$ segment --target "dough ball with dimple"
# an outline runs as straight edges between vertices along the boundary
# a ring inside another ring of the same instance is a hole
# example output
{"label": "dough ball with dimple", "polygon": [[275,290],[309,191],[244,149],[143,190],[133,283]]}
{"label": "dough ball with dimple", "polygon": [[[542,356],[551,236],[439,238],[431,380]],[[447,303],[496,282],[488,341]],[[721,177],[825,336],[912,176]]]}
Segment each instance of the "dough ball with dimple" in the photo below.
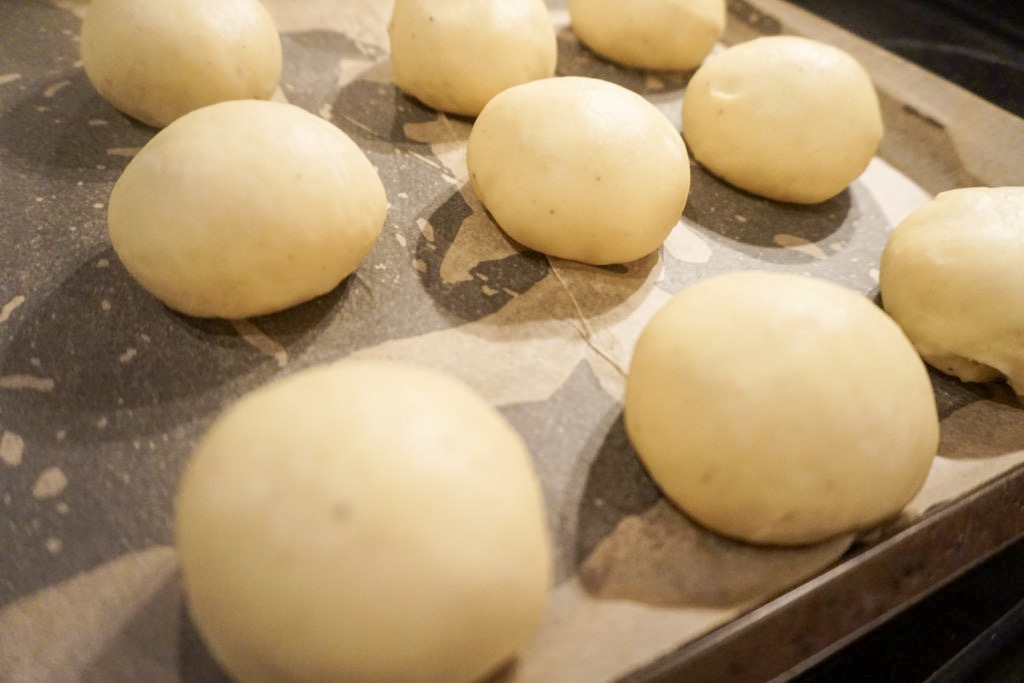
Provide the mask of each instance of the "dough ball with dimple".
{"label": "dough ball with dimple", "polygon": [[379,235],[388,209],[385,191],[377,172],[357,145],[334,125],[293,105],[250,100],[223,102],[188,113],[154,136],[128,165],[115,184],[109,200],[108,223],[111,242],[122,263],[141,285],[174,310],[200,317],[240,318],[278,311],[330,291],[359,265]]}
{"label": "dough ball with dimple", "polygon": [[683,102],[683,134],[695,159],[716,175],[739,188],[775,200],[798,203],[818,203],[837,195],[864,171],[876,151],[884,132],[878,99],[869,75],[853,57],[838,48],[800,37],[778,36],[755,39],[735,46],[705,61],[688,83]]}
{"label": "dough ball with dimple", "polygon": [[579,39],[595,52],[611,60],[633,67],[656,70],[686,70],[696,68],[710,52],[724,30],[726,19],[725,0],[613,0],[569,0],[569,9],[573,30]]}
{"label": "dough ball with dimple", "polygon": [[817,542],[842,533],[868,528],[898,513],[923,486],[938,445],[938,416],[926,368],[898,326],[866,297],[830,282],[800,275],[746,271],[712,277],[678,293],[647,325],[637,342],[628,375],[625,402],[625,425],[638,455],[666,496],[702,525],[729,536],[757,543],[798,544]]}
{"label": "dough ball with dimple", "polygon": [[689,193],[690,173],[687,152],[677,129],[653,104],[631,91],[606,81],[581,77],[565,77],[538,81],[512,88],[495,97],[478,117],[468,139],[467,162],[473,188],[500,227],[520,244],[551,255],[597,265],[632,261],[657,250],[679,220]]}
{"label": "dough ball with dimple", "polygon": [[222,415],[202,438],[181,481],[175,508],[176,541],[190,613],[214,656],[237,679],[246,683],[322,683],[330,680],[375,683],[472,683],[502,664],[529,637],[543,609],[552,569],[540,486],[521,438],[500,415],[460,381],[435,371],[393,362],[344,361],[304,371],[251,393]]}
{"label": "dough ball with dimple", "polygon": [[884,308],[902,327],[926,362],[965,381],[985,381],[1005,376],[1018,394],[1024,394],[1024,211],[1024,187],[974,188],[947,191],[906,217],[891,234],[881,258],[880,281]]}
{"label": "dough ball with dimple", "polygon": [[258,0],[91,0],[82,24],[81,52],[85,73],[100,95],[119,110],[149,125],[160,127],[197,108],[225,100],[271,98],[278,84],[282,62],[281,44],[273,20]]}
{"label": "dough ball with dimple", "polygon": [[396,0],[388,28],[391,60],[395,83],[402,90],[435,109],[474,117],[494,95],[514,85],[552,76],[555,71],[557,51],[556,37],[543,0]]}

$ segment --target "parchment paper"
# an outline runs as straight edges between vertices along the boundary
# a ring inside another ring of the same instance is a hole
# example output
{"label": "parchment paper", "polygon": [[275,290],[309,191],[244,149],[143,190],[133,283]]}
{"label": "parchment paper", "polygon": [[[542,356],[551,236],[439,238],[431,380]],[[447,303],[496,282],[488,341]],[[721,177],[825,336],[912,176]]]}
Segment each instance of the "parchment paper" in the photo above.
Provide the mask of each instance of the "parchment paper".
{"label": "parchment paper", "polygon": [[[852,537],[796,549],[762,548],[730,541],[698,527],[665,501],[637,461],[622,428],[621,397],[632,344],[646,321],[672,294],[710,274],[744,268],[794,271],[831,279],[872,296],[877,293],[878,257],[891,226],[937,191],[969,184],[1024,184],[1019,167],[1004,161],[1024,153],[1019,120],[978,103],[953,107],[927,108],[899,86],[911,71],[873,48],[775,1],[732,2],[724,45],[776,32],[805,32],[853,50],[877,78],[888,131],[881,155],[847,191],[820,205],[804,207],[775,203],[736,191],[694,165],[690,199],[682,220],[659,253],[628,265],[597,268],[528,253],[502,235],[468,186],[464,153],[471,120],[435,113],[397,91],[390,79],[385,26],[391,5],[385,0],[266,0],[282,34],[285,68],[278,97],[334,121],[365,150],[386,184],[391,208],[382,237],[358,271],[325,297],[275,315],[240,321],[202,321],[173,314],[141,290],[121,267],[106,238],[104,208],[111,186],[131,156],[155,133],[117,113],[95,95],[80,66],[77,36],[84,3],[0,0],[0,588],[0,679],[8,683],[78,681],[223,681],[183,610],[170,526],[170,498],[195,439],[223,407],[251,388],[312,365],[347,357],[396,358],[437,367],[463,378],[499,409],[526,437],[542,479],[556,555],[556,583],[538,633],[496,678],[505,681],[612,681],[814,575],[843,557]],[[899,519],[871,534],[878,539],[1024,462],[1024,411],[1003,385],[967,385],[932,374],[943,423],[941,451],[925,488]],[[572,35],[563,3],[548,3],[559,32],[559,73],[604,77],[648,96],[678,127],[685,74],[648,74],[613,66],[583,49]],[[976,114],[1006,125],[1005,156],[979,158],[975,150],[994,141],[942,118]]]}

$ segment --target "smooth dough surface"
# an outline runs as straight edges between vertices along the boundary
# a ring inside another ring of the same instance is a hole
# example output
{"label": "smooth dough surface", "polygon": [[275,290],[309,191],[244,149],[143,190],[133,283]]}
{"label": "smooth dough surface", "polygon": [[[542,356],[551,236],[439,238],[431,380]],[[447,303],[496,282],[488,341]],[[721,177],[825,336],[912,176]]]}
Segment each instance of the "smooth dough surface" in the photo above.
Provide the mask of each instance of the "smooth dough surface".
{"label": "smooth dough surface", "polygon": [[364,683],[471,683],[503,663],[530,634],[543,609],[552,569],[540,486],[522,440],[501,416],[461,382],[432,370],[390,362],[344,361],[302,372],[251,393],[220,417],[201,441],[182,480],[176,502],[176,538],[189,608],[205,641],[225,668],[243,683],[322,683],[326,681],[360,681]]}
{"label": "smooth dough surface", "polygon": [[388,28],[391,58],[395,83],[401,89],[429,106],[442,111],[471,116],[477,115],[492,97],[511,86],[552,76],[555,72],[557,49],[555,33],[543,0],[396,0]]}
{"label": "smooth dough surface", "polygon": [[149,125],[160,127],[197,108],[225,100],[271,98],[278,84],[282,62],[281,43],[272,18],[257,0],[91,0],[82,26],[81,53],[86,74],[100,95],[119,110]]}
{"label": "smooth dough surface", "polygon": [[816,41],[792,36],[776,36],[755,39],[735,46],[706,60],[687,85],[683,106],[683,132],[692,155],[709,170],[738,188],[776,200],[797,203],[817,203],[837,195],[865,170],[884,134],[878,99],[869,76],[856,60],[837,48]]}
{"label": "smooth dough surface", "polygon": [[696,68],[709,53],[724,31],[726,20],[725,0],[613,0],[569,0],[569,9],[573,30],[581,41],[597,53],[619,63],[643,69],[662,70],[686,70]]}
{"label": "smooth dough surface", "polygon": [[521,244],[547,254],[597,265],[632,261],[657,250],[680,218],[688,197],[690,176],[687,152],[678,131],[655,106],[634,92],[606,81],[581,77],[564,77],[536,81],[509,89],[493,99],[476,120],[468,139],[467,160],[472,186],[499,226]]}
{"label": "smooth dough surface", "polygon": [[803,544],[871,526],[899,512],[923,485],[938,444],[938,419],[932,389],[924,364],[897,325],[868,299],[839,285],[801,275],[746,271],[711,277],[677,294],[651,321],[639,337],[629,371],[625,400],[625,425],[639,456],[665,494],[698,522],[725,535],[757,543]]}
{"label": "smooth dough surface", "polygon": [[900,325],[928,363],[965,381],[985,381],[1005,376],[1018,394],[1024,394],[1024,211],[1024,187],[983,188],[975,187],[942,192],[931,202],[911,213],[891,234],[881,259],[880,282],[884,307]]}
{"label": "smooth dough surface", "polygon": [[275,102],[242,100],[219,103],[191,112],[161,131],[134,157],[115,184],[108,205],[108,225],[112,246],[127,269],[148,291],[179,312],[202,317],[240,318],[277,311],[330,291],[357,267],[378,237],[388,208],[383,184],[367,157],[345,133],[326,121],[295,106]]}

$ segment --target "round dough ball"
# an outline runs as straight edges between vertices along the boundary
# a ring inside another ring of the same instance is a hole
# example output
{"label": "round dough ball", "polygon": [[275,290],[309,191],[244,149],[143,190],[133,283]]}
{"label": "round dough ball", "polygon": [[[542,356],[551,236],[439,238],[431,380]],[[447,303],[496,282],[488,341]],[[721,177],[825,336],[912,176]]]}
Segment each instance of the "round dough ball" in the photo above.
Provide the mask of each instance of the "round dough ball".
{"label": "round dough ball", "polygon": [[244,99],[269,99],[273,94],[280,78],[282,58],[280,40],[272,19],[258,0],[90,0],[81,31],[81,54],[86,75],[101,96],[119,110],[149,125],[160,127],[197,108],[225,100]]}
{"label": "round dough ball", "polygon": [[657,250],[679,220],[689,193],[690,173],[687,151],[677,130],[656,107],[636,93],[606,81],[581,77],[565,77],[537,81],[512,88],[495,97],[478,117],[468,139],[467,163],[473,188],[498,225],[514,239],[532,249],[555,256],[597,265],[633,261]]}
{"label": "round dough ball", "polygon": [[367,158],[348,136],[332,124],[297,107],[276,102],[241,100],[212,105],[187,114],[154,136],[128,165],[113,187],[108,206],[109,239],[123,264],[142,286],[170,307],[193,316],[239,318],[277,311],[328,292],[357,267],[378,237],[386,216],[387,202],[382,182]]}
{"label": "round dough ball", "polygon": [[1017,394],[1024,394],[1024,262],[1024,187],[981,188],[977,187],[944,192],[929,203],[911,213],[892,233],[881,258],[880,279],[884,307],[903,329],[926,362],[965,381],[985,381],[1005,376]]}
{"label": "round dough ball", "polygon": [[877,96],[867,72],[848,53],[816,41],[792,36],[762,37],[733,47],[707,60],[696,72],[686,88],[683,106],[683,132],[693,157],[713,173],[741,189],[776,200],[797,203],[817,203],[837,195],[867,168],[884,133]]}
{"label": "round dough ball", "polygon": [[501,416],[461,382],[435,371],[388,362],[345,361],[305,371],[251,393],[227,411],[203,437],[183,478],[176,501],[175,535],[189,609],[207,645],[229,673],[244,683],[321,683],[325,681],[359,681],[365,683],[471,683],[501,664],[527,639],[542,612],[551,575],[550,550],[539,484],[522,440]]}
{"label": "round dough ball", "polygon": [[938,417],[932,389],[923,363],[895,323],[865,297],[830,282],[799,275],[748,271],[712,277],[679,293],[653,318],[638,339],[628,376],[625,403],[625,427],[642,461],[668,498],[703,525],[726,535],[757,543],[805,544],[873,525],[899,512],[923,485],[938,445]]}
{"label": "round dough ball", "polygon": [[726,20],[725,0],[613,0],[570,0],[568,5],[573,29],[579,39],[596,53],[616,62],[641,69],[664,70],[688,70],[697,67],[709,53],[724,31]]}
{"label": "round dough ball", "polygon": [[394,81],[400,89],[434,109],[475,117],[493,96],[510,87],[533,80],[551,77],[555,71],[557,52],[556,36],[543,0],[396,0],[388,28]]}

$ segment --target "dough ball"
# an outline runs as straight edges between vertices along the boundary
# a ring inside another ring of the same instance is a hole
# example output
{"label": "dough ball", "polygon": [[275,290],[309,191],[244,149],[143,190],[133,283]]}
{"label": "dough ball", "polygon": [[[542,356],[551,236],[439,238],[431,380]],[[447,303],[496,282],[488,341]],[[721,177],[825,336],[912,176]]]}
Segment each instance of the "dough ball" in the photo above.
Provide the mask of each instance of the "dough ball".
{"label": "dough ball", "polygon": [[687,152],[678,131],[659,110],[636,93],[606,81],[578,76],[541,80],[512,88],[495,97],[478,117],[468,138],[467,163],[473,188],[500,227],[521,244],[550,255],[595,264],[623,263],[637,259],[657,250],[679,220],[689,192],[690,174]]}
{"label": "dough ball", "polygon": [[251,393],[226,412],[203,437],[182,480],[176,503],[176,539],[189,608],[203,639],[228,672],[244,683],[322,683],[328,681],[359,681],[363,683],[471,683],[503,663],[529,637],[543,609],[551,573],[550,551],[539,484],[522,440],[501,416],[459,381],[431,370],[387,362],[346,361],[307,370]]}
{"label": "dough ball", "polygon": [[573,30],[579,39],[593,51],[615,62],[642,69],[663,70],[688,70],[697,67],[709,53],[724,31],[726,20],[725,0],[589,0],[569,0],[569,9]]}
{"label": "dough ball", "polygon": [[373,166],[353,141],[332,124],[295,106],[275,102],[243,100],[219,103],[187,114],[154,136],[128,165],[114,186],[108,205],[108,228],[114,249],[129,272],[151,293],[179,312],[202,317],[240,318],[278,311],[330,291],[358,266],[377,238],[386,217],[387,203],[384,188]]}
{"label": "dough ball", "polygon": [[712,277],[679,293],[654,317],[639,337],[629,371],[625,400],[625,426],[639,456],[666,496],[700,523],[723,534],[756,543],[805,544],[871,526],[899,512],[923,486],[938,444],[938,418],[932,389],[923,363],[896,324],[865,297],[830,282],[798,275],[747,271]]}
{"label": "dough ball", "polygon": [[511,86],[552,76],[555,71],[557,50],[555,33],[543,0],[396,0],[388,28],[394,80],[399,88],[429,106],[443,111],[472,116],[477,115],[492,97]]}
{"label": "dough ball", "polygon": [[149,125],[160,127],[197,108],[225,100],[270,98],[276,89],[281,71],[281,44],[272,18],[257,0],[90,0],[81,31],[81,53],[86,75],[101,96],[119,110]]}
{"label": "dough ball", "polygon": [[877,96],[867,73],[848,53],[816,41],[792,36],[762,37],[733,47],[707,60],[696,72],[686,88],[683,106],[683,132],[693,157],[713,173],[741,189],[776,200],[799,203],[817,203],[835,196],[866,169],[884,133]]}
{"label": "dough ball", "polygon": [[903,329],[928,364],[965,381],[985,381],[1005,376],[1018,394],[1024,395],[1024,280],[1024,187],[976,188],[947,191],[909,215],[892,233],[881,258],[880,281],[884,307]]}

